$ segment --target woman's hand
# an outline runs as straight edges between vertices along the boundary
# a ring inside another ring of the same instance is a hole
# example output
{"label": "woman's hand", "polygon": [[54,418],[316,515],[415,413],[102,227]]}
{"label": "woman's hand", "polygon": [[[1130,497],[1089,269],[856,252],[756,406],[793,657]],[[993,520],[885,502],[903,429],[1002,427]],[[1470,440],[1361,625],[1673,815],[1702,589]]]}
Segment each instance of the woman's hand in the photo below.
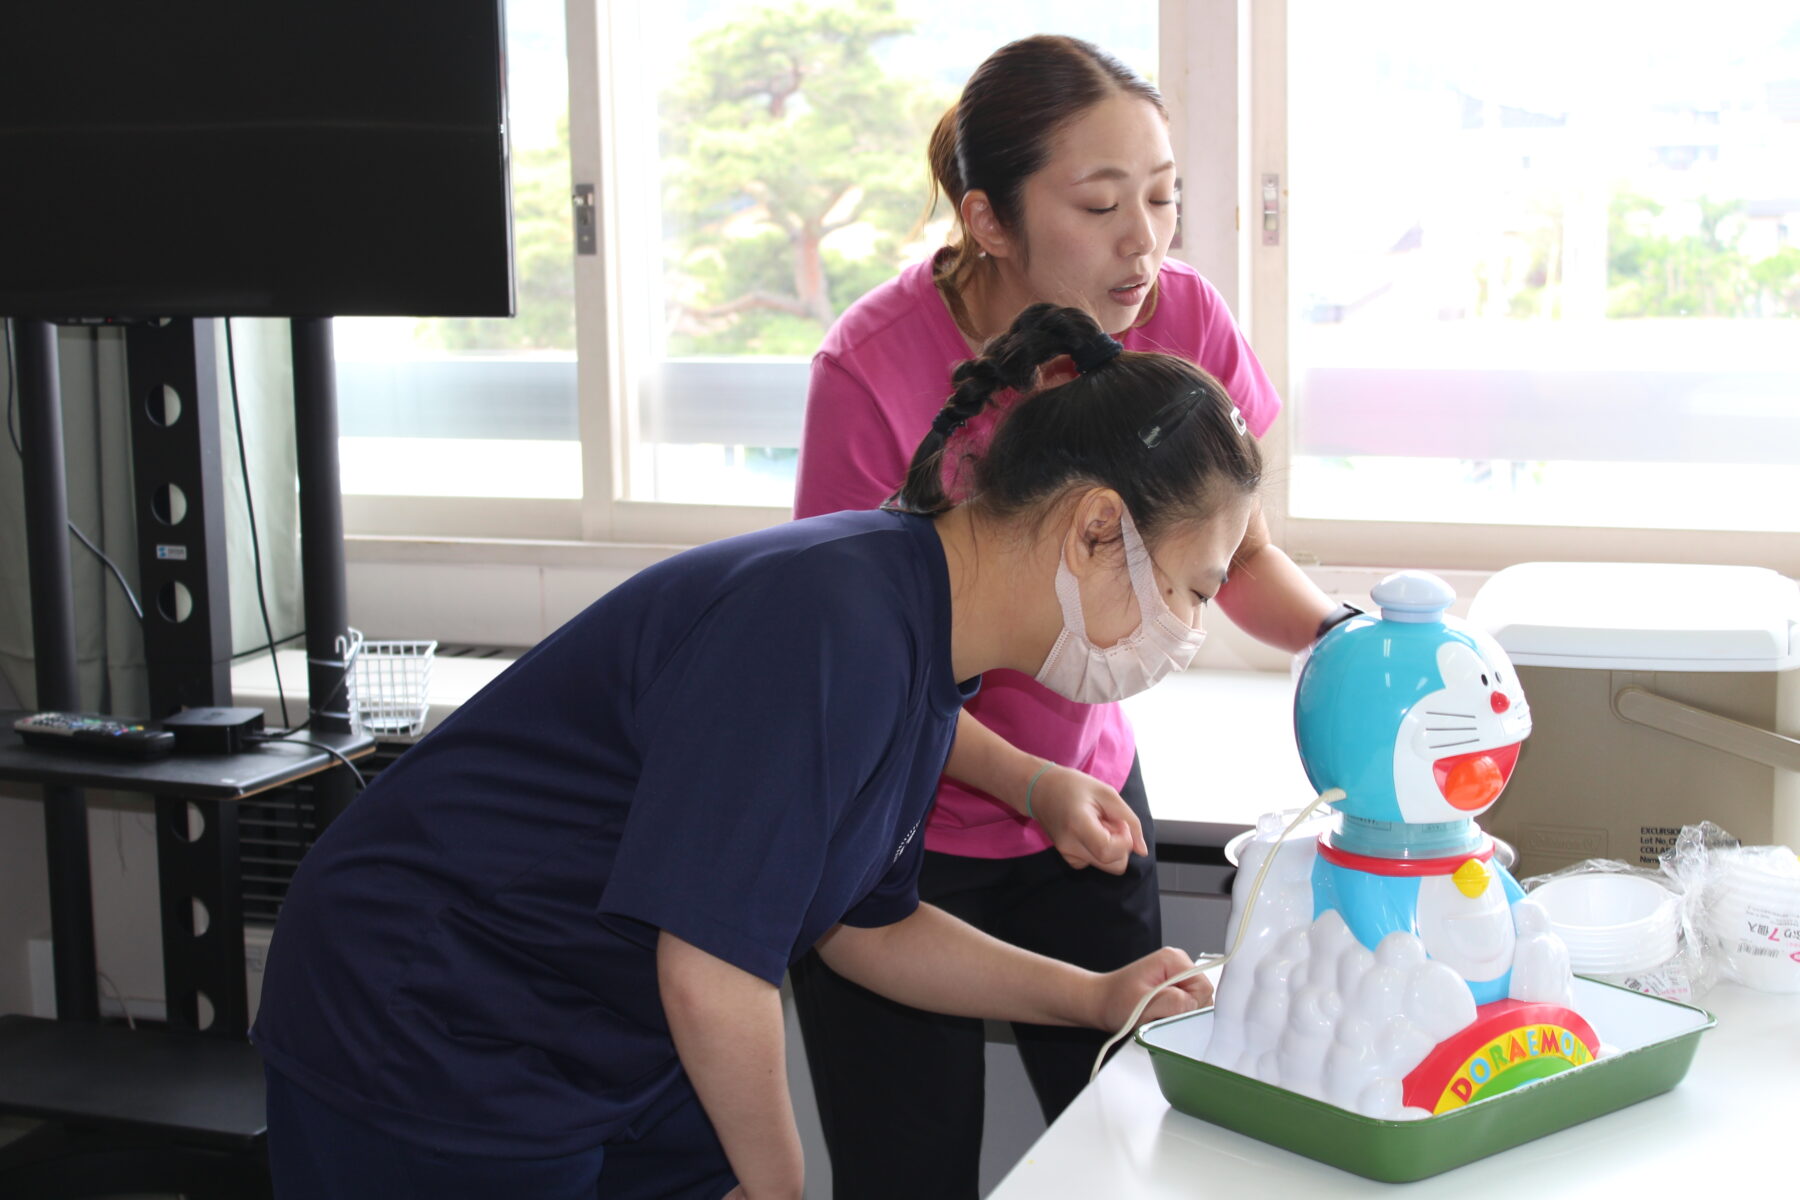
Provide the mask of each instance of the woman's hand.
{"label": "woman's hand", "polygon": [[1139,820],[1113,788],[1078,770],[1048,763],[1044,758],[1018,750],[965,711],[959,715],[957,731],[945,770],[947,776],[990,794],[1024,816],[1037,820],[1072,867],[1096,866],[1109,873],[1122,874],[1132,853],[1149,853]]}
{"label": "woman's hand", "polygon": [[1122,874],[1132,854],[1148,854],[1140,821],[1115,789],[1074,768],[1050,765],[1031,786],[1031,812],[1067,862],[1076,869],[1093,865],[1110,874]]}
{"label": "woman's hand", "polygon": [[[1100,976],[1095,1025],[1100,1028],[1117,1031],[1123,1025],[1146,994],[1193,965],[1188,955],[1178,948],[1165,947],[1119,969]],[[1138,1024],[1198,1009],[1213,1002],[1213,984],[1203,975],[1197,974],[1155,995],[1138,1019]]]}

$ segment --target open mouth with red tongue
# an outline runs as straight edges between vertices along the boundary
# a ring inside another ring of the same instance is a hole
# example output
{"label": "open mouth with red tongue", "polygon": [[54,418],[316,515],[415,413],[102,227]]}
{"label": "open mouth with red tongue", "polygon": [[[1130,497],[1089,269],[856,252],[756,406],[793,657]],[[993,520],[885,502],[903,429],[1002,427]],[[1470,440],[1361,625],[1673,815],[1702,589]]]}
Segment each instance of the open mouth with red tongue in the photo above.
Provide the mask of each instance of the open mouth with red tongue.
{"label": "open mouth with red tongue", "polygon": [[1439,759],[1433,763],[1433,773],[1438,786],[1446,801],[1461,811],[1477,811],[1492,803],[1502,791],[1516,764],[1520,743],[1507,745]]}

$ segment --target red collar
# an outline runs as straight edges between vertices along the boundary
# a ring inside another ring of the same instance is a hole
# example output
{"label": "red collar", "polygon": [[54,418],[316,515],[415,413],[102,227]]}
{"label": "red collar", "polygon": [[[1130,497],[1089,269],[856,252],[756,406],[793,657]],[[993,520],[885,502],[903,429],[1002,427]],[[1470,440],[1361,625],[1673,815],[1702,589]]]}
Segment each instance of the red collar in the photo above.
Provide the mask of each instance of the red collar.
{"label": "red collar", "polygon": [[1489,861],[1495,852],[1492,837],[1484,837],[1484,844],[1475,851],[1448,857],[1425,859],[1396,859],[1356,854],[1330,846],[1322,834],[1318,843],[1318,854],[1326,861],[1336,866],[1374,875],[1410,877],[1433,875],[1451,875],[1469,860]]}

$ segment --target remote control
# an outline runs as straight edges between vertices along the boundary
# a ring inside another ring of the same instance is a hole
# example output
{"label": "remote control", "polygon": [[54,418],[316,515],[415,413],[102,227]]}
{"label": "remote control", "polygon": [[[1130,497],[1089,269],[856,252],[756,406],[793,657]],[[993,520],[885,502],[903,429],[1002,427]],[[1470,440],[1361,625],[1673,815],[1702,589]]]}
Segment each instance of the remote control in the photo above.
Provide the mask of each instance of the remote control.
{"label": "remote control", "polygon": [[42,747],[58,747],[128,757],[150,757],[171,751],[176,743],[174,735],[166,731],[149,729],[145,724],[126,722],[97,716],[56,712],[42,712],[13,721],[13,729],[26,744]]}

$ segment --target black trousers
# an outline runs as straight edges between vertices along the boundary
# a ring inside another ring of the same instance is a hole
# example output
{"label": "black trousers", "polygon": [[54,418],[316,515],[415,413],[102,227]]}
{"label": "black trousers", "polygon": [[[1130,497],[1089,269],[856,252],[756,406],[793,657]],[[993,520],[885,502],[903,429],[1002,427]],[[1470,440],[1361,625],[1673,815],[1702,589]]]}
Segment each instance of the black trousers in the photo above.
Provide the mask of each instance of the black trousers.
{"label": "black trousers", "polygon": [[[793,967],[790,978],[831,1162],[835,1200],[975,1200],[978,1180],[984,1101],[985,1039],[981,1020],[933,1014],[887,1000],[840,977],[813,951]],[[1134,859],[1122,877],[1068,866],[1055,849],[1016,859],[979,859],[927,852],[920,881],[921,897],[1001,940],[1093,970],[1112,970],[1161,947],[1161,921],[1154,863],[1154,829],[1136,762],[1121,793],[1141,821],[1152,855]],[[1053,1120],[1083,1088],[1106,1032],[1015,1023],[1013,1029],[1025,1068],[1046,1120]]]}

